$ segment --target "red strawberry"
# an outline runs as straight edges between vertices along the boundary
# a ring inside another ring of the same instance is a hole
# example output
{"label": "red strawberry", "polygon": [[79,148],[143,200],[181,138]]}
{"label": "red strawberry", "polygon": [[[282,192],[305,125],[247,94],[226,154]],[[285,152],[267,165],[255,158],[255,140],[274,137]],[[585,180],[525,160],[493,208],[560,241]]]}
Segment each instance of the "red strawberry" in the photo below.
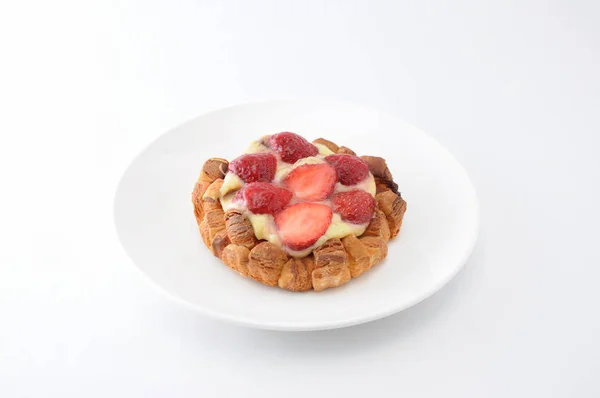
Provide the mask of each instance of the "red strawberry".
{"label": "red strawberry", "polygon": [[274,178],[277,166],[277,159],[272,153],[257,153],[255,154],[245,154],[233,160],[229,165],[229,171],[231,171],[237,175],[244,181],[248,183],[260,181],[263,182],[271,182]]}
{"label": "red strawberry", "polygon": [[351,223],[360,224],[369,222],[372,218],[376,203],[372,195],[362,190],[353,190],[346,192],[340,192],[333,195],[332,198],[333,211],[340,214],[342,219]]}
{"label": "red strawberry", "polygon": [[368,163],[359,157],[347,154],[334,154],[326,157],[325,160],[335,168],[340,182],[344,185],[353,185],[364,180],[368,176],[369,170]]}
{"label": "red strawberry", "polygon": [[336,170],[326,162],[321,164],[308,164],[297,167],[291,171],[284,181],[284,184],[294,192],[299,199],[310,201],[320,201],[325,199],[333,192],[337,178]]}
{"label": "red strawberry", "polygon": [[279,154],[283,162],[293,164],[298,160],[306,157],[318,155],[318,149],[304,138],[294,133],[288,132],[280,132],[282,133],[275,134],[269,137],[268,141],[268,145]]}
{"label": "red strawberry", "polygon": [[248,209],[255,214],[274,214],[284,209],[291,199],[293,195],[289,190],[269,183],[261,182],[254,182],[246,185],[235,195],[233,201],[245,204]]}
{"label": "red strawberry", "polygon": [[293,250],[302,250],[307,248],[316,242],[321,236],[325,234],[331,222],[332,216],[332,211],[329,206],[315,203],[304,202],[292,205],[275,215],[275,222],[281,238],[286,246]]}

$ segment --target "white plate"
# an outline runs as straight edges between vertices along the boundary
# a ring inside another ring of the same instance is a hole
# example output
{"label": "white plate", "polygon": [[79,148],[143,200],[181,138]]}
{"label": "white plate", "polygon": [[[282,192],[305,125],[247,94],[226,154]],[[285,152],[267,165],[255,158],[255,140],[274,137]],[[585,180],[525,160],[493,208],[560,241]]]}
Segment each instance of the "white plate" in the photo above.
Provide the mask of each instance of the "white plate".
{"label": "white plate", "polygon": [[[226,108],[203,115],[165,134],[147,147],[130,165],[119,184],[114,205],[115,223],[123,246],[137,267],[163,292],[175,300],[208,316],[252,327],[281,330],[306,330],[329,329],[353,325],[385,317],[415,304],[437,291],[458,272],[469,256],[476,240],[478,228],[478,203],[475,191],[465,171],[450,153],[429,136],[407,123],[384,114],[358,106],[324,101],[287,100],[245,104]],[[359,154],[382,156],[386,159],[408,207],[400,235],[389,243],[388,258],[362,276],[341,287],[320,292],[295,293],[265,286],[235,273],[210,254],[201,241],[191,206],[191,193],[204,161],[210,157],[222,157],[230,160],[241,154],[251,140],[280,131],[293,131],[311,140],[322,137],[353,149]]]}

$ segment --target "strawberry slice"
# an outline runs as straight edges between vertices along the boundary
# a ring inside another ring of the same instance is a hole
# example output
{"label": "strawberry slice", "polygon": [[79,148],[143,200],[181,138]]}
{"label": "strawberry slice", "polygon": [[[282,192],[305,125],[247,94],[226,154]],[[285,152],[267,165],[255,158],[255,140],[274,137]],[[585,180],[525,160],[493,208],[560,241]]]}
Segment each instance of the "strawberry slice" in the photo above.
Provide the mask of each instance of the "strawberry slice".
{"label": "strawberry slice", "polygon": [[277,159],[272,153],[256,153],[254,154],[245,154],[231,161],[229,165],[229,170],[240,177],[244,181],[248,183],[261,181],[262,182],[271,182],[275,175],[277,167]]}
{"label": "strawberry slice", "polygon": [[244,204],[253,214],[274,214],[284,209],[291,199],[293,195],[289,190],[269,183],[261,182],[254,182],[246,185],[235,195],[233,201]]}
{"label": "strawberry slice", "polygon": [[309,201],[320,201],[325,199],[333,192],[337,179],[337,173],[333,167],[326,163],[320,164],[308,164],[297,167],[291,171],[284,181],[285,185],[296,194],[299,199]]}
{"label": "strawberry slice", "polygon": [[298,160],[306,157],[318,155],[318,151],[317,147],[309,142],[304,138],[294,133],[288,132],[280,132],[282,133],[275,134],[269,137],[268,142],[268,146],[277,152],[283,162],[293,164]]}
{"label": "strawberry slice", "polygon": [[362,190],[351,190],[351,191],[335,193],[332,197],[332,203],[333,211],[339,213],[342,219],[351,223],[360,224],[366,223],[370,221],[373,215],[376,203],[372,195]]}
{"label": "strawberry slice", "polygon": [[315,203],[304,202],[292,205],[275,215],[275,222],[281,238],[286,246],[293,250],[302,250],[307,248],[314,244],[319,238],[325,234],[331,222],[332,216],[332,211],[330,207],[326,205]]}
{"label": "strawberry slice", "polygon": [[358,157],[347,154],[334,154],[326,157],[325,160],[334,167],[337,173],[339,181],[344,185],[353,185],[364,180],[369,175],[369,167],[366,161]]}

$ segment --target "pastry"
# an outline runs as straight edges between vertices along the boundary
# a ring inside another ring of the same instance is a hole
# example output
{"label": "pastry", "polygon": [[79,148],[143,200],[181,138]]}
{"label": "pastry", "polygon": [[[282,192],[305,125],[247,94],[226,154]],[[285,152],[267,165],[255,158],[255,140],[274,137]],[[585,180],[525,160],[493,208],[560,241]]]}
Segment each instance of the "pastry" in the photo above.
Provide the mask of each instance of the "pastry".
{"label": "pastry", "polygon": [[398,236],[407,204],[400,194],[385,160],[375,156],[357,157],[355,151],[322,138],[310,142],[295,133],[283,132],[253,141],[244,154],[230,162],[221,158],[211,158],[205,162],[192,193],[193,212],[198,224],[200,238],[211,252],[230,268],[242,275],[267,285],[293,291],[322,290],[340,286],[361,275],[385,259],[389,240]]}

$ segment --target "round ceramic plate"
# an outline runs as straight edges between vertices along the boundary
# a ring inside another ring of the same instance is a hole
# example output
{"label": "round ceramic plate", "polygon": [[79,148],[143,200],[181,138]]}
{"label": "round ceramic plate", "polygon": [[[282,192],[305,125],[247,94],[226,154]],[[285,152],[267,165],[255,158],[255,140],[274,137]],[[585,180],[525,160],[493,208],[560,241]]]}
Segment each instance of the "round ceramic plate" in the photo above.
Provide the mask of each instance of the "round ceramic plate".
{"label": "round ceramic plate", "polygon": [[[458,272],[472,251],[478,232],[478,204],[475,191],[464,169],[449,152],[429,136],[407,123],[380,112],[353,105],[322,101],[291,100],[253,103],[230,107],[208,113],[166,133],[146,148],[127,169],[118,187],[114,205],[115,222],[121,242],[136,266],[167,296],[205,315],[251,327],[282,330],[312,330],[336,328],[367,322],[393,314],[417,303],[437,291]],[[351,148],[360,155],[384,156],[408,206],[400,235],[389,242],[388,257],[368,272],[340,287],[318,292],[296,293],[266,286],[237,274],[212,255],[202,242],[193,213],[191,193],[204,161],[213,156],[230,160],[242,154],[249,142],[261,136],[291,130],[311,140],[321,137]]]}

